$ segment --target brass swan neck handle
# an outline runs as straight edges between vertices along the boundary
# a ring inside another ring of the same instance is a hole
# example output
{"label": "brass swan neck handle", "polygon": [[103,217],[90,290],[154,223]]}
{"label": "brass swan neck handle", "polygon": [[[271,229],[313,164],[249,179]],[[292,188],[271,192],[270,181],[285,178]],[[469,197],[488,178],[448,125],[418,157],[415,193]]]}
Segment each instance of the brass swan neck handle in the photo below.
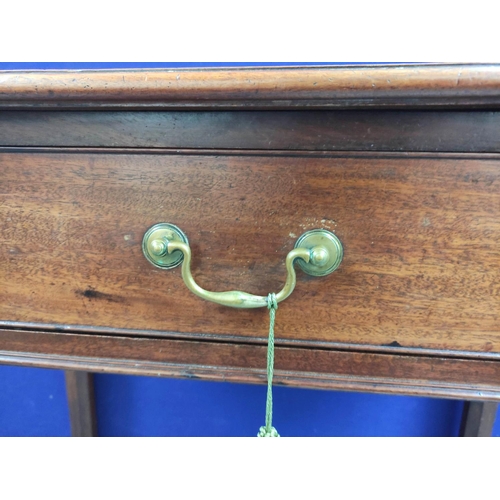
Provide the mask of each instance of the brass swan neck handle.
{"label": "brass swan neck handle", "polygon": [[[214,292],[205,290],[196,283],[191,273],[191,249],[187,244],[179,242],[168,242],[168,253],[172,253],[176,250],[180,250],[184,255],[181,271],[184,282],[189,290],[198,296],[206,300],[222,305],[238,308],[252,308],[267,307],[267,297],[254,295],[241,291],[234,291]],[[276,301],[280,302],[287,298],[294,290],[296,283],[296,275],[293,263],[296,258],[300,258],[307,262],[311,259],[309,250],[303,248],[293,249],[287,256],[286,261],[287,276],[285,284],[279,293],[276,294]]]}
{"label": "brass swan neck handle", "polygon": [[[182,262],[181,272],[185,284],[192,293],[206,300],[222,305],[237,308],[252,308],[267,307],[267,296],[259,296],[240,291],[232,291],[216,292],[205,290],[196,283],[191,272],[191,260],[192,254],[186,235],[177,227],[171,224],[160,223],[149,229],[143,237],[143,252],[146,258],[154,265],[161,268],[172,268],[177,266]],[[285,300],[294,290],[296,283],[296,276],[294,265],[295,260],[307,274],[318,276],[323,276],[331,273],[339,266],[343,256],[343,251],[341,243],[333,233],[322,229],[305,232],[297,241],[294,248],[288,253],[285,263],[287,274],[284,286],[276,295],[277,303]]]}

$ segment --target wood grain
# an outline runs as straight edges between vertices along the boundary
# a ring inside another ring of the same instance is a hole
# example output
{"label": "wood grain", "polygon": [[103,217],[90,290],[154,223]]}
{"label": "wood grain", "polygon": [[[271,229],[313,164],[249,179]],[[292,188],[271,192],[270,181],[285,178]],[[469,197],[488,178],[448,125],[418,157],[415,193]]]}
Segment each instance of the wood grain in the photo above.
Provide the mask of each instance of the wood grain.
{"label": "wood grain", "polygon": [[334,151],[338,150],[359,151],[452,152],[500,152],[500,112],[488,111],[439,111],[351,110],[347,111],[264,111],[213,112],[165,111],[161,112],[93,111],[66,112],[60,111],[5,111],[0,114],[0,146],[151,148],[237,149]]}
{"label": "wood grain", "polygon": [[200,70],[184,69],[167,70],[89,71],[0,71],[0,108],[103,108],[211,108],[243,109],[248,107],[282,109],[290,108],[369,107],[438,106],[498,106],[500,102],[500,65],[484,64],[452,64],[444,65],[343,66],[335,67],[224,69]]}
{"label": "wood grain", "polygon": [[141,254],[141,238],[148,227],[160,221],[175,223],[188,234],[194,254],[193,273],[200,285],[213,290],[239,289],[262,295],[281,287],[284,277],[284,258],[302,232],[322,226],[335,232],[344,244],[345,259],[340,269],[326,278],[311,278],[299,272],[297,288],[278,310],[276,334],[278,346],[282,342],[326,347],[347,344],[370,347],[459,351],[474,355],[500,353],[500,275],[498,237],[500,233],[499,160],[440,159],[396,157],[389,158],[236,156],[182,156],[82,154],[28,154],[4,153],[0,155],[1,190],[0,213],[3,228],[0,247],[0,319],[6,321],[93,326],[152,331],[157,335],[266,343],[268,312],[232,310],[199,300],[184,287],[178,269],[166,272],[152,267]]}
{"label": "wood grain", "polygon": [[339,270],[324,279],[310,278],[299,271],[296,291],[279,308],[276,329],[276,383],[295,386],[457,398],[480,401],[500,401],[500,249],[499,147],[500,65],[451,64],[262,69],[0,72],[0,363],[68,369],[69,397],[75,423],[89,429],[94,425],[91,399],[76,396],[90,387],[88,371],[264,383],[268,312],[232,310],[199,300],[184,287],[178,269],[164,272],[149,265],[141,253],[141,238],[148,227],[160,221],[176,223],[187,233],[194,251],[193,276],[204,287],[215,290],[239,289],[264,295],[281,287],[285,276],[284,258],[302,232],[320,226],[335,232],[344,244],[345,258]]}
{"label": "wood grain", "polygon": [[[266,346],[163,339],[141,339],[129,337],[57,333],[48,333],[17,330],[0,330],[0,363],[111,373],[117,373],[264,384],[266,380]],[[443,357],[413,356],[351,352],[330,350],[277,347],[276,354],[274,384],[323,389],[335,389],[396,394],[405,394],[487,401],[500,401],[500,361],[453,359]]]}

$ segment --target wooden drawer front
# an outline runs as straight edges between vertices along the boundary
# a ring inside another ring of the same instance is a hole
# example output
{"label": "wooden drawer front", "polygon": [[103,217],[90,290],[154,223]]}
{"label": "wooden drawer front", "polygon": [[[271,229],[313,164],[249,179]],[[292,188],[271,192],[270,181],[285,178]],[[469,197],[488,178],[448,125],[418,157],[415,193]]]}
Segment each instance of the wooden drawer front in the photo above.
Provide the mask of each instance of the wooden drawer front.
{"label": "wooden drawer front", "polygon": [[187,234],[193,251],[193,275],[201,286],[213,290],[237,289],[262,295],[281,289],[285,276],[284,258],[299,236],[308,229],[324,227],[336,233],[344,245],[344,261],[338,271],[324,278],[312,278],[297,270],[297,290],[279,307],[276,334],[278,343],[298,343],[321,346],[358,345],[382,350],[388,346],[437,350],[500,353],[500,252],[497,244],[500,233],[500,160],[448,156],[325,154],[278,154],[216,155],[77,153],[0,153],[1,196],[0,295],[0,321],[5,326],[39,326],[142,335],[200,337],[266,342],[267,314],[265,310],[236,310],[205,302],[188,292],[177,269],[166,271],[155,268],[142,256],[141,244],[144,231],[157,222],[173,222]]}

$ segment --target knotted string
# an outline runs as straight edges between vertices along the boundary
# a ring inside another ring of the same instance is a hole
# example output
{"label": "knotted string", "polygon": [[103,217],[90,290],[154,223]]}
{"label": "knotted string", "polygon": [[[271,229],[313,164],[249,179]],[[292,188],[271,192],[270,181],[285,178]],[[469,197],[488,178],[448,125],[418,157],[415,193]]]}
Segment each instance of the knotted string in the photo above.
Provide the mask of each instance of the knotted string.
{"label": "knotted string", "polygon": [[272,385],[274,366],[274,327],[276,311],[278,307],[275,293],[269,293],[267,300],[267,306],[269,310],[270,320],[267,356],[267,379],[268,383],[267,390],[265,426],[260,427],[257,437],[279,437],[277,430],[272,425],[273,400],[272,399]]}

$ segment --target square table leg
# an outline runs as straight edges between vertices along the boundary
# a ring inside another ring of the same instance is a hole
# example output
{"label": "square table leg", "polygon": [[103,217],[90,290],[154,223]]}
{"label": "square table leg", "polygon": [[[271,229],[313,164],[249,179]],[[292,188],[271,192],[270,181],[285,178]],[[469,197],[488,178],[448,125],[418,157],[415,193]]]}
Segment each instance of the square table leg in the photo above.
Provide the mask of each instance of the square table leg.
{"label": "square table leg", "polygon": [[491,436],[496,417],[498,407],[498,403],[494,402],[466,401],[464,405],[460,435],[462,437],[487,437]]}
{"label": "square table leg", "polygon": [[97,437],[97,425],[95,409],[93,378],[92,373],[77,371],[65,371],[66,388],[68,400],[71,428],[72,437]]}

